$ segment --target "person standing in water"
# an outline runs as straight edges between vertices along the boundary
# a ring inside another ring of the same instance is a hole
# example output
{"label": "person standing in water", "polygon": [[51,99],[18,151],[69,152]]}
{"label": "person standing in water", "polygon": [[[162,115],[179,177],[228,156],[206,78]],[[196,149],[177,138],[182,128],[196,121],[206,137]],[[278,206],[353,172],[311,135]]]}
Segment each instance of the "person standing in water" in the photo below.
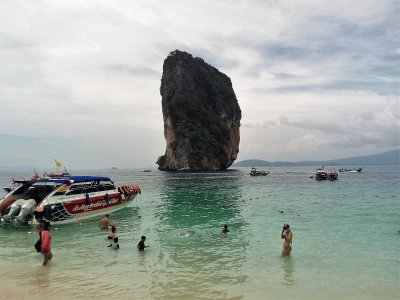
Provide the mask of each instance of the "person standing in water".
{"label": "person standing in water", "polygon": [[225,224],[224,227],[220,233],[221,238],[222,237],[225,237],[229,231],[228,228],[227,224],[226,226]]}
{"label": "person standing in water", "polygon": [[101,220],[99,224],[100,229],[109,229],[107,228],[111,225],[112,226],[112,224],[110,224],[110,221],[109,216],[107,213]]}
{"label": "person standing in water", "polygon": [[112,231],[108,234],[107,239],[114,240],[114,239],[116,236],[116,230],[117,230],[115,226],[112,226],[111,230]]}
{"label": "person standing in water", "polygon": [[49,222],[45,222],[41,234],[41,238],[42,242],[41,247],[41,253],[42,253],[44,257],[43,266],[46,266],[49,260],[51,260],[53,256],[51,250],[51,239],[50,228],[51,226]]}
{"label": "person standing in water", "polygon": [[291,249],[292,237],[293,237],[289,224],[284,224],[281,235],[281,238],[284,239],[283,247],[282,252],[282,256],[290,256],[290,255],[292,248]]}
{"label": "person standing in water", "polygon": [[140,251],[144,251],[145,248],[150,247],[145,245],[146,236],[141,236],[141,239],[138,244],[137,247],[139,250]]}
{"label": "person standing in water", "polygon": [[111,247],[113,249],[119,249],[118,237],[115,237],[112,243],[106,247]]}
{"label": "person standing in water", "polygon": [[44,227],[42,223],[40,223],[36,226],[35,231],[37,231],[38,232],[39,238],[35,244],[34,246],[37,252],[40,253],[41,251],[42,240],[41,235],[43,230],[43,226]]}

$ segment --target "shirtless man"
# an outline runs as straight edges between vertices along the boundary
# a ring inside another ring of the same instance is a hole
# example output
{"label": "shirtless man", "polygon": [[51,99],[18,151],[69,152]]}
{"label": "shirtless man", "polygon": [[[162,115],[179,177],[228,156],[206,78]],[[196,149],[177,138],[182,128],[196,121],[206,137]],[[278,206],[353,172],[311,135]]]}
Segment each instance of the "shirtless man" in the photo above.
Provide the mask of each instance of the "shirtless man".
{"label": "shirtless man", "polygon": [[281,238],[284,239],[282,254],[282,256],[290,256],[291,251],[292,235],[289,224],[284,224],[281,235]]}
{"label": "shirtless man", "polygon": [[109,216],[107,213],[101,220],[99,224],[100,229],[109,229],[107,228],[111,225],[110,222]]}

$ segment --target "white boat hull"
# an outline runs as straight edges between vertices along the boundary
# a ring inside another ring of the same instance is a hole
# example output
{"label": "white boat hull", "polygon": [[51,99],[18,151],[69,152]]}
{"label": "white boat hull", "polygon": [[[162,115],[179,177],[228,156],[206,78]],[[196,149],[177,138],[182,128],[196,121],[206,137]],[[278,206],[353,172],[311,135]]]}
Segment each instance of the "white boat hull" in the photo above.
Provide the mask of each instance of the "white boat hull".
{"label": "white boat hull", "polygon": [[116,187],[108,177],[90,176],[68,176],[70,177],[50,178],[41,178],[33,180],[23,181],[3,199],[0,202],[0,214],[2,214],[1,221],[6,223],[10,222],[21,223],[31,220],[35,222],[49,221],[54,224],[66,224],[101,216],[105,214],[113,212],[125,207],[134,200],[137,195],[141,192],[139,186],[135,185],[129,185]]}

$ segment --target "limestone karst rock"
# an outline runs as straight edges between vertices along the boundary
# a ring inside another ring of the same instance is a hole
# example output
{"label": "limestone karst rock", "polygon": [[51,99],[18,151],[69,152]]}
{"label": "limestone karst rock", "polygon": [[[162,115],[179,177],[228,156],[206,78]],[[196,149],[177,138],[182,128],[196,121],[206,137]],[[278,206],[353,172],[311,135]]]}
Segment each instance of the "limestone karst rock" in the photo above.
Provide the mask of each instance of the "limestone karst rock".
{"label": "limestone karst rock", "polygon": [[162,107],[164,126],[164,134],[166,141],[166,150],[164,155],[159,157],[157,162],[160,170],[188,170],[192,171],[211,170],[224,170],[231,166],[237,157],[239,150],[241,112],[230,78],[199,58],[194,58],[191,54],[177,50],[170,53],[164,62],[160,92],[162,97]]}

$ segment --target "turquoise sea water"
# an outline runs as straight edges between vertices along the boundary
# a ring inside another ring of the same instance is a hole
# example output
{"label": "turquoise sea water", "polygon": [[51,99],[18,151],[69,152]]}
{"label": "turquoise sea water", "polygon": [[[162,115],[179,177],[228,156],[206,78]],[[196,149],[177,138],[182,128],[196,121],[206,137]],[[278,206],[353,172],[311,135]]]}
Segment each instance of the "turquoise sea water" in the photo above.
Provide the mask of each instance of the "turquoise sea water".
{"label": "turquoise sea water", "polygon": [[[36,253],[33,246],[38,237],[32,226],[17,228],[0,225],[0,299],[400,299],[400,171],[398,166],[367,166],[362,173],[339,173],[339,180],[335,182],[318,182],[309,178],[315,167],[285,167],[272,169],[268,177],[250,177],[246,167],[226,172],[202,173],[167,173],[154,170],[148,173],[137,170],[74,171],[74,175],[109,175],[118,184],[139,184],[143,192],[132,205],[111,215],[112,221],[117,224],[120,250],[107,249],[106,231],[98,229],[98,219],[78,224],[59,226],[52,230],[54,259],[45,267],[41,266],[42,256]],[[280,235],[283,223],[290,223],[293,233],[292,257],[281,258],[282,241]],[[0,176],[0,185],[10,185],[11,177],[18,178],[26,174],[2,172]],[[146,235],[149,248],[140,253],[136,248],[141,235]],[[231,230],[225,238],[218,236],[225,223]],[[192,230],[192,235],[179,234]]]}

